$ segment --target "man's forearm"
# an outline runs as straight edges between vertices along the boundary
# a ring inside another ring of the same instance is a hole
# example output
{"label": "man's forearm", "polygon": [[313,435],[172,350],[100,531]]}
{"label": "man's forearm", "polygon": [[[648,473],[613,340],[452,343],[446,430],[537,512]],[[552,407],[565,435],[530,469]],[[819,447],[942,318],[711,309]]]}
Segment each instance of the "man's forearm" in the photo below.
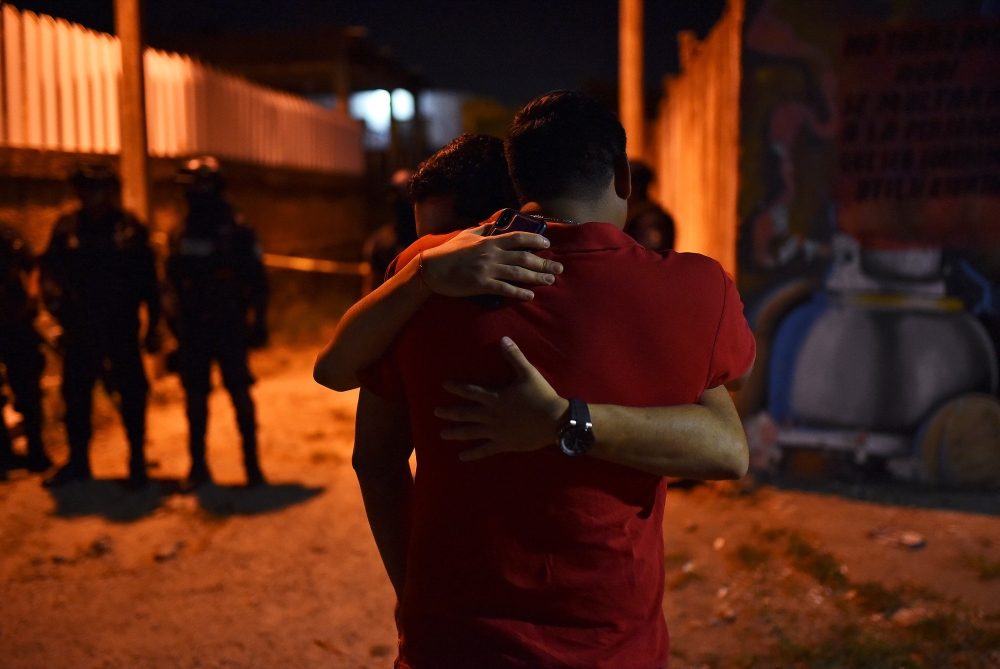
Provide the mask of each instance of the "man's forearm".
{"label": "man's forearm", "polygon": [[410,526],[410,518],[413,482],[409,461],[413,448],[409,422],[409,413],[406,405],[386,401],[363,388],[359,394],[355,430],[355,446],[352,458],[352,465],[358,477],[369,523],[387,573],[398,595],[401,595],[405,578]]}
{"label": "man's forearm", "polygon": [[665,407],[638,408],[609,405],[590,405],[596,443],[590,452],[591,456],[662,476],[711,480],[741,478],[747,471],[749,459],[746,438],[739,417],[725,388],[719,387],[705,392],[697,405],[684,405]]}
{"label": "man's forearm", "polygon": [[340,322],[331,341],[319,355],[314,368],[314,378],[320,384],[337,391],[345,391],[358,387],[357,373],[380,358],[391,345],[396,336],[431,294],[419,275],[419,262],[415,259],[378,288],[349,309]]}
{"label": "man's forearm", "polygon": [[[736,479],[746,474],[749,458],[745,434],[733,401],[725,387],[721,386],[704,391],[697,404],[646,408],[594,404],[589,406],[596,444],[588,452],[592,456],[658,475],[707,479]],[[551,385],[527,359],[514,342],[505,336],[501,341],[503,353],[516,372],[516,381],[501,389],[492,390],[453,381],[445,384],[445,389],[467,402],[465,406],[436,407],[435,416],[455,423],[441,432],[443,439],[462,441],[480,440],[480,444],[461,452],[460,459],[470,461],[506,452],[527,452],[553,445],[568,416],[569,402],[558,395]]]}
{"label": "man's forearm", "polygon": [[358,472],[358,477],[369,523],[384,566],[398,597],[402,596],[405,579],[410,527],[409,521],[411,506],[413,481],[409,465],[393,470],[383,470],[375,472]]}

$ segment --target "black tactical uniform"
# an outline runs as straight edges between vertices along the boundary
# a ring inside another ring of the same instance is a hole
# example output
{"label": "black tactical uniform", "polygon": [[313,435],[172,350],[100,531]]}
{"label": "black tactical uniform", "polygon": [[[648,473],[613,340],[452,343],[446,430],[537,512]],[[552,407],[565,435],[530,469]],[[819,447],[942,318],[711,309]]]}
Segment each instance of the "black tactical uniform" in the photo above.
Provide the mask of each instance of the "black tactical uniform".
{"label": "black tactical uniform", "polygon": [[[5,368],[7,382],[15,396],[14,408],[23,415],[22,428],[28,443],[27,458],[16,457],[12,451],[10,436],[0,417],[0,476],[4,477],[8,470],[23,467],[35,472],[46,471],[52,464],[45,453],[42,438],[42,413],[40,381],[46,361],[39,349],[42,341],[34,327],[38,307],[26,290],[24,282],[34,270],[35,260],[28,245],[12,228],[0,223],[0,362]],[[0,392],[0,416],[7,401],[6,395]]]}
{"label": "black tactical uniform", "polygon": [[185,184],[190,211],[184,225],[174,238],[167,273],[171,289],[170,321],[179,343],[178,360],[181,379],[185,390],[192,464],[187,485],[192,488],[211,480],[205,457],[211,365],[214,360],[219,365],[223,382],[232,400],[241,437],[248,486],[265,483],[258,461],[255,406],[249,390],[254,381],[248,367],[248,349],[266,345],[267,284],[260,247],[252,228],[238,221],[232,206],[224,195],[224,183],[218,161],[210,156],[188,161],[177,179]]}
{"label": "black tactical uniform", "polygon": [[141,358],[139,308],[145,302],[148,314],[147,349],[153,352],[160,347],[157,330],[160,314],[160,297],[155,261],[146,228],[120,208],[120,186],[115,174],[103,166],[86,166],[76,174],[73,181],[83,204],[81,210],[57,221],[48,249],[42,257],[42,290],[48,309],[63,327],[62,343],[64,354],[62,391],[66,407],[65,421],[70,449],[70,461],[48,482],[54,485],[91,477],[88,452],[91,435],[92,392],[96,381],[101,378],[108,392],[116,391],[120,397],[120,410],[130,447],[129,483],[140,486],[146,482],[144,447],[148,383]]}

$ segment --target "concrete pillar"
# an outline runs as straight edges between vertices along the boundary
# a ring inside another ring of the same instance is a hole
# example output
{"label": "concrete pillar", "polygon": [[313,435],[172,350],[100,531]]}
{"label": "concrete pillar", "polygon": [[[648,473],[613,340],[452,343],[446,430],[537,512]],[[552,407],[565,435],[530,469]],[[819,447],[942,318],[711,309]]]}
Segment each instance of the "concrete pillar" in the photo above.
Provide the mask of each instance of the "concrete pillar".
{"label": "concrete pillar", "polygon": [[646,148],[643,82],[643,0],[619,0],[619,116],[627,134],[629,158],[642,159]]}
{"label": "concrete pillar", "polygon": [[142,32],[141,27],[141,0],[115,0],[115,26],[121,49],[122,71],[119,103],[121,136],[120,159],[120,173],[122,184],[122,199],[124,209],[131,212],[142,222],[149,222],[148,169]]}

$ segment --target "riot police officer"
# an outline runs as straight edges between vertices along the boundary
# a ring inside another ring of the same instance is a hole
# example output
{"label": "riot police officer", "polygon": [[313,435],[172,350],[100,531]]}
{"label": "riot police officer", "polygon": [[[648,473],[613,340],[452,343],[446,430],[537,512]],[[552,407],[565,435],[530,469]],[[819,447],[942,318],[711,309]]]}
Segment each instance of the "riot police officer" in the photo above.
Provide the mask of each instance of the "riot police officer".
{"label": "riot police officer", "polygon": [[[22,427],[28,444],[27,457],[16,456],[12,451],[10,435],[0,418],[0,478],[4,478],[9,470],[23,467],[33,472],[43,472],[53,465],[45,453],[42,438],[42,411],[40,381],[46,361],[39,348],[42,341],[34,327],[34,321],[37,315],[37,302],[24,287],[35,268],[35,259],[29,247],[13,228],[0,222],[0,361],[6,369],[6,379],[15,396],[14,408],[23,416]],[[7,399],[0,391],[0,417]]]}
{"label": "riot police officer", "polygon": [[192,463],[187,484],[189,490],[212,480],[206,461],[206,435],[212,361],[218,362],[224,385],[231,397],[242,442],[244,465],[249,486],[261,485],[265,481],[258,462],[255,406],[249,390],[254,380],[248,368],[248,349],[266,345],[268,336],[266,324],[268,293],[260,246],[252,229],[241,221],[225,194],[225,183],[218,159],[208,156],[190,160],[182,166],[178,179],[185,187],[189,210],[185,223],[173,240],[167,271],[171,292],[171,324],[179,343],[178,358],[189,423],[189,444]]}
{"label": "riot police officer", "polygon": [[82,165],[71,179],[81,203],[80,210],[57,221],[48,249],[41,258],[43,299],[63,329],[61,341],[64,352],[62,392],[66,407],[65,421],[70,449],[70,461],[47,482],[50,486],[91,478],[88,449],[91,436],[92,391],[97,379],[101,379],[109,393],[116,391],[120,398],[120,410],[130,447],[129,484],[137,488],[147,482],[144,450],[148,385],[140,352],[140,306],[145,303],[149,322],[144,346],[152,353],[159,349],[160,294],[155,261],[147,229],[121,207],[120,183],[114,171],[103,165]]}

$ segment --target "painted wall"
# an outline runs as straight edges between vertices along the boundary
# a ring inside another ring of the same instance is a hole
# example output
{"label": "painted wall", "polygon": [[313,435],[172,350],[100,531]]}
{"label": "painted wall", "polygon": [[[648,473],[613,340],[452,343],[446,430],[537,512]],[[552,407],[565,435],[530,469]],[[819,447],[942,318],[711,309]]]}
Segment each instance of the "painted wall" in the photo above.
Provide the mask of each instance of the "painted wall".
{"label": "painted wall", "polygon": [[[964,221],[954,217],[951,227],[929,223],[943,216],[926,213],[932,205],[923,200],[897,201],[859,217],[854,195],[858,186],[841,171],[847,148],[842,141],[844,129],[858,130],[847,98],[865,87],[866,67],[881,63],[870,75],[888,90],[895,86],[899,63],[884,55],[872,61],[845,56],[845,37],[910,30],[915,26],[948,26],[972,19],[989,24],[998,7],[992,0],[829,0],[802,3],[798,0],[748,0],[744,28],[741,103],[741,135],[738,260],[741,289],[749,302],[766,290],[792,277],[823,274],[830,261],[830,238],[836,230],[877,231],[875,238],[911,244],[939,243],[959,249],[994,279],[1000,279],[1000,241],[993,233],[1000,223],[992,219],[992,208],[979,205],[967,206]],[[894,147],[880,144],[872,155],[874,173],[880,171],[885,151]],[[926,53],[911,62],[939,59],[940,54]],[[917,140],[900,135],[897,142],[913,144]],[[980,202],[995,202],[997,196],[989,196]],[[912,119],[899,116],[901,124]],[[990,168],[994,177],[1000,167]]]}

